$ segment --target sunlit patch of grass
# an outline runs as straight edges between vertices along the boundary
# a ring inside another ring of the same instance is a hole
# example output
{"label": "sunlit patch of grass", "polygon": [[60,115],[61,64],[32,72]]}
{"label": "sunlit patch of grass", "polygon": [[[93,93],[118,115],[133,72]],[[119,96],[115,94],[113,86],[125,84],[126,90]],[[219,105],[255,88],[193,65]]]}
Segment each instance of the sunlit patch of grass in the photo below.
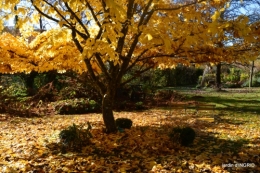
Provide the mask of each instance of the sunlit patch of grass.
{"label": "sunlit patch of grass", "polygon": [[178,92],[185,95],[188,100],[194,100],[207,103],[216,104],[217,108],[224,109],[230,109],[242,111],[259,112],[258,106],[260,105],[260,90],[259,88],[255,88],[251,90],[246,89],[248,88],[244,88],[242,89],[225,89],[224,88],[225,92],[217,92],[211,89],[203,90],[191,90],[188,92],[185,90],[179,90],[177,89]]}

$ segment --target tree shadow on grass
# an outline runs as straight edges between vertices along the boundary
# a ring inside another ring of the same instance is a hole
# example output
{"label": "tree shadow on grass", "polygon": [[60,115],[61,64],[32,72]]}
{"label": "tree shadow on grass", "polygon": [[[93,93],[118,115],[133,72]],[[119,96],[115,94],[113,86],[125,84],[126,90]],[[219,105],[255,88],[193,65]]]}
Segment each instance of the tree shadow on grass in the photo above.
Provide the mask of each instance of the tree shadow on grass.
{"label": "tree shadow on grass", "polygon": [[[249,121],[242,119],[228,119],[224,116],[226,116],[225,112],[223,114],[223,111],[208,111],[206,112],[202,110],[198,111],[194,110],[184,113],[183,118],[189,119],[196,119],[197,122],[206,122],[204,121],[212,122],[215,124],[220,124],[220,123],[224,124],[233,125],[242,125],[247,123]],[[171,112],[170,114],[162,117],[161,120],[162,121],[175,121],[176,119],[176,117],[175,116],[171,116]],[[165,110],[169,110],[168,106]],[[180,119],[182,118],[181,116],[177,118]],[[172,111],[171,109],[170,111]],[[223,110],[225,111],[227,110]]]}
{"label": "tree shadow on grass", "polygon": [[[260,100],[248,99],[240,100],[235,98],[229,97],[231,98],[225,98],[214,96],[208,96],[204,97],[196,98],[195,100],[202,103],[208,103],[215,104],[217,105],[216,110],[220,110],[235,111],[241,111],[251,113],[260,113]],[[193,100],[195,99],[190,99]]]}
{"label": "tree shadow on grass", "polygon": [[229,119],[221,119],[216,121],[218,121],[218,123],[233,125],[242,125],[248,122],[249,121],[243,120]]}

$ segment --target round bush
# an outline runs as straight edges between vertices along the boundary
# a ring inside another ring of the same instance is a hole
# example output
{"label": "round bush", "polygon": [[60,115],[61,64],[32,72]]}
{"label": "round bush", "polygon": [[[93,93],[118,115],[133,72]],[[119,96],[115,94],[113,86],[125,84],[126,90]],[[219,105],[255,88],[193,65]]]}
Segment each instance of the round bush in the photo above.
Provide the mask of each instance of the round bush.
{"label": "round bush", "polygon": [[192,144],[195,138],[196,134],[194,130],[190,127],[185,127],[183,128],[179,127],[175,127],[170,134],[170,138],[174,141],[176,141],[176,140],[183,146],[188,146]]}
{"label": "round bush", "polygon": [[127,118],[117,118],[115,122],[117,127],[125,129],[130,129],[132,125],[132,120]]}

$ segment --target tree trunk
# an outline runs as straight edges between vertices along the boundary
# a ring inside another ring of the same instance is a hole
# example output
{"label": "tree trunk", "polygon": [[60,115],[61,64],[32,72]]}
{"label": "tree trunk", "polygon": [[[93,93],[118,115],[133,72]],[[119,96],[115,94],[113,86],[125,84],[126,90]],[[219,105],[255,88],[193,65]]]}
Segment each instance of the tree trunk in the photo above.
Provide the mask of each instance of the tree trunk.
{"label": "tree trunk", "polygon": [[208,65],[206,65],[206,67],[204,69],[202,77],[200,86],[202,87],[206,86],[205,85],[206,79],[205,81],[206,75],[210,72],[210,68],[212,68]]}
{"label": "tree trunk", "polygon": [[216,89],[220,90],[221,88],[221,63],[219,63],[217,64],[216,73]]}
{"label": "tree trunk", "polygon": [[26,83],[27,91],[28,96],[33,96],[35,93],[34,84],[34,80],[38,73],[34,71],[30,71],[32,72],[28,75],[29,76],[24,78],[26,78],[25,83]]}
{"label": "tree trunk", "polygon": [[42,22],[42,17],[41,14],[39,19],[40,29],[41,34],[44,30],[43,21]]}
{"label": "tree trunk", "polygon": [[44,74],[46,74],[47,82],[47,83],[52,82],[56,85],[57,83],[57,78],[56,80],[57,75],[57,71],[55,70],[52,70],[48,71]]}
{"label": "tree trunk", "polygon": [[250,69],[250,73],[249,84],[249,88],[251,88],[253,83],[253,77],[254,65],[254,61],[252,61],[252,65]]}
{"label": "tree trunk", "polygon": [[106,128],[106,132],[108,133],[112,133],[117,131],[117,130],[114,117],[113,114],[113,101],[114,103],[113,95],[110,89],[108,89],[108,90],[104,96],[103,95],[102,102],[102,108],[103,120]]}

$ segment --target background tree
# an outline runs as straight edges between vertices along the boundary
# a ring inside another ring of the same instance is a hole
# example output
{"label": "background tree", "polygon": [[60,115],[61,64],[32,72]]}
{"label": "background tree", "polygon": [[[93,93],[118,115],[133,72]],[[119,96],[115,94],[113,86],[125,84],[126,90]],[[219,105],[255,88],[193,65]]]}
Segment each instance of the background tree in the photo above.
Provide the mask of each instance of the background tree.
{"label": "background tree", "polygon": [[[250,58],[255,59],[259,54],[258,52],[259,48],[257,40],[258,34],[254,33],[255,28],[259,28],[258,20],[259,22],[259,14],[256,9],[260,9],[259,3],[253,0],[243,1],[237,0],[233,0],[228,2],[221,2],[219,8],[217,8],[214,6],[208,9],[207,13],[211,14],[213,16],[208,18],[210,23],[209,28],[208,38],[212,41],[212,48],[218,51],[211,51],[207,54],[210,58],[214,57],[214,60],[208,60],[208,62],[212,62],[216,67],[215,83],[217,88],[220,88],[221,84],[221,65],[223,62],[228,63],[232,63],[237,62],[245,64],[245,63],[249,63]],[[251,45],[253,42],[254,46]]]}
{"label": "background tree", "polygon": [[[231,0],[229,6],[231,7],[226,9],[223,13],[223,17],[227,20],[233,20],[239,18],[239,16],[244,20],[248,20],[247,21],[246,23],[251,24],[250,28],[249,28],[252,32],[256,40],[260,39],[259,38],[259,35],[254,32],[259,29],[260,14],[259,9],[260,11],[260,5],[259,1],[253,0],[246,0],[242,1],[236,0]],[[232,30],[234,36],[233,38],[228,40],[228,42],[225,42],[226,45],[231,44],[236,44],[237,47],[240,44],[241,48],[242,47],[241,49],[237,51],[237,53],[236,57],[244,57],[241,59],[247,59],[252,55],[253,59],[259,56],[258,49],[259,51],[259,43],[258,41],[254,42],[254,46],[251,47],[247,45],[243,44],[245,38],[249,36],[245,35],[241,37],[242,33],[237,30]],[[254,66],[254,61],[252,61],[252,65],[250,69],[249,87],[250,86],[252,85],[253,70]],[[216,74],[217,77],[220,81],[220,69],[218,75]],[[250,62],[244,62],[244,66],[250,64]],[[241,62],[236,60],[235,62]],[[246,46],[244,47],[241,46]],[[242,58],[237,58],[240,59]],[[219,68],[218,66],[217,69]],[[244,19],[243,18],[244,15]]]}

